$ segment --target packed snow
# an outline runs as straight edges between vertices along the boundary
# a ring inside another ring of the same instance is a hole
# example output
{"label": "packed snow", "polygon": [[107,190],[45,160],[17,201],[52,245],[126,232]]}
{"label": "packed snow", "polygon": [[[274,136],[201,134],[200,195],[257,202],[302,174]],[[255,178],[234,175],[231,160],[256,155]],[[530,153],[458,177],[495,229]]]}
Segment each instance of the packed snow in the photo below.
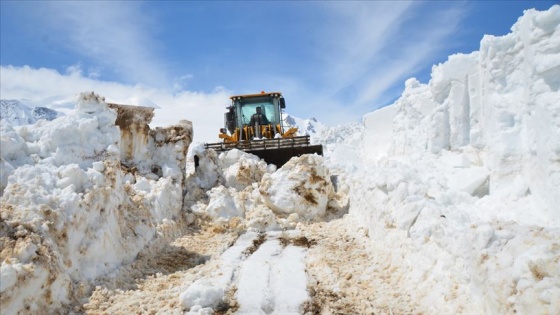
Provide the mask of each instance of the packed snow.
{"label": "packed snow", "polygon": [[446,62],[433,66],[431,79],[426,85],[413,78],[406,81],[402,96],[392,105],[364,115],[363,122],[329,128],[314,120],[286,119],[324,147],[324,156],[302,154],[279,168],[237,149],[219,154],[191,141],[194,127],[186,119],[170,127],[149,129],[154,108],[107,104],[103,97],[87,91],[76,98],[74,110],[50,120],[20,122],[22,114],[10,121],[3,112],[1,130],[0,303],[3,314],[31,313],[118,314],[138,313],[195,314],[558,314],[560,303],[560,8],[558,4],[545,11],[527,10],[506,36],[484,36],[478,52],[450,56]]}

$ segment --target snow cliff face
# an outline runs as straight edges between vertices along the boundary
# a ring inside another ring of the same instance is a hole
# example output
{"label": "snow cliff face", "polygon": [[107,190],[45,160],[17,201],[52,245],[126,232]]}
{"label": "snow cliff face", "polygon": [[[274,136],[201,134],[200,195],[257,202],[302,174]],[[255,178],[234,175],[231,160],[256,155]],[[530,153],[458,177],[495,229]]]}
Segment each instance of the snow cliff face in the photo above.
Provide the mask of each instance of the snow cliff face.
{"label": "snow cliff face", "polygon": [[[469,150],[476,155],[470,158],[469,164],[483,166],[489,170],[488,184],[490,193],[497,193],[503,188],[513,183],[525,187],[523,193],[532,194],[545,208],[548,216],[557,224],[560,215],[558,211],[560,184],[560,169],[558,163],[560,156],[560,118],[557,114],[560,110],[560,86],[557,79],[560,75],[559,52],[558,7],[556,6],[545,12],[528,11],[512,28],[512,33],[501,37],[485,36],[481,42],[480,51],[467,55],[450,55],[448,62],[433,67],[432,78],[428,85],[421,84],[415,79],[408,80],[402,96],[393,106],[392,141],[390,151],[391,156],[413,156],[417,158],[428,153],[440,155],[445,151],[462,152]],[[365,125],[377,130],[372,122],[379,122],[380,115],[391,110],[383,109],[365,117]],[[383,141],[372,132],[366,134],[365,145],[373,147]]]}
{"label": "snow cliff face", "polygon": [[42,119],[50,121],[64,114],[45,107],[36,107],[30,108],[19,101],[15,100],[0,100],[0,120],[5,124],[9,124],[13,126],[32,124]]}
{"label": "snow cliff face", "polygon": [[89,291],[89,281],[115,269],[124,263],[131,262],[144,247],[176,229],[175,220],[180,220],[181,214],[186,153],[192,138],[191,122],[183,121],[175,126],[150,131],[145,121],[140,130],[148,130],[147,135],[133,133],[132,137],[146,139],[143,164],[121,163],[121,132],[115,124],[117,113],[108,107],[102,98],[92,93],[80,94],[77,101],[75,114],[58,118],[52,122],[42,121],[34,125],[16,128],[2,123],[2,185],[0,233],[1,253],[1,287],[3,312],[14,313],[21,311],[33,313],[60,308]]}
{"label": "snow cliff face", "polygon": [[[358,178],[359,185],[353,185],[350,213],[366,226],[372,240],[394,240],[423,246],[407,255],[413,260],[424,261],[414,272],[419,278],[436,280],[430,266],[446,271],[468,269],[475,277],[460,276],[451,282],[464,283],[465,295],[478,295],[483,309],[472,312],[499,313],[553,313],[560,303],[554,296],[560,296],[558,261],[560,213],[560,84],[560,5],[543,12],[528,9],[513,27],[510,34],[501,37],[485,36],[481,42],[480,50],[467,55],[452,55],[445,63],[434,66],[429,84],[422,84],[415,79],[407,80],[402,97],[389,107],[364,116],[363,155],[370,165],[366,181]],[[449,286],[448,291],[421,298],[432,301],[456,296],[456,288]],[[432,257],[446,255],[461,258],[443,265]],[[436,292],[424,281],[418,288]],[[387,148],[383,154],[376,148]],[[459,273],[451,272],[454,279]]]}

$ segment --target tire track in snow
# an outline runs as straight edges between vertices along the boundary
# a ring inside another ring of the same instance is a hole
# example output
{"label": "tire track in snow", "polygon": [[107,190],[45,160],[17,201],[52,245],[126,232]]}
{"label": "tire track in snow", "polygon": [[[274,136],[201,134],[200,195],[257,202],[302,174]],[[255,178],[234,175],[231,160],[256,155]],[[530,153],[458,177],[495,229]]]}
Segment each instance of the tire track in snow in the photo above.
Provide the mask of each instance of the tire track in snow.
{"label": "tire track in snow", "polygon": [[419,304],[415,290],[417,283],[410,275],[411,269],[409,265],[400,263],[398,259],[405,259],[401,255],[401,249],[397,247],[373,247],[370,239],[364,233],[354,228],[358,225],[351,218],[347,217],[340,220],[300,226],[301,233],[317,241],[315,245],[309,249],[306,258],[306,265],[311,299],[305,302],[303,313],[315,315],[324,314],[434,314]]}
{"label": "tire track in snow", "polygon": [[268,232],[266,241],[250,256],[242,264],[237,285],[237,300],[239,307],[237,314],[300,314],[300,309],[304,301],[308,299],[304,259],[306,250],[292,245],[282,246],[280,240],[281,232]]}
{"label": "tire track in snow", "polygon": [[236,289],[234,284],[238,276],[240,267],[243,261],[262,244],[264,235],[252,232],[241,234],[236,242],[224,252],[214,263],[215,267],[209,272],[199,278],[180,294],[179,299],[183,307],[187,310],[187,314],[196,314],[212,312],[220,314],[230,314],[237,309],[237,303],[234,297]]}
{"label": "tire track in snow", "polygon": [[220,258],[219,267],[211,274],[196,281],[185,291],[180,296],[183,306],[188,310],[188,314],[198,314],[212,311],[222,314],[299,314],[303,304],[308,298],[304,259],[306,250],[291,244],[286,236],[293,233],[272,232],[264,233],[249,232],[240,236],[234,245],[222,254]]}

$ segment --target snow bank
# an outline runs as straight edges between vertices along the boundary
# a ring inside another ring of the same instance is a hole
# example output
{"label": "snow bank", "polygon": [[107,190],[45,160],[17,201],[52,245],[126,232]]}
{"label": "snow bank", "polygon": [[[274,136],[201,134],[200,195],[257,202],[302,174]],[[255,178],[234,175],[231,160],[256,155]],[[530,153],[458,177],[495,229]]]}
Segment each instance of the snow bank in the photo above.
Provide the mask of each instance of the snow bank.
{"label": "snow bank", "polygon": [[[374,244],[395,243],[410,249],[403,252],[415,266],[412,276],[422,280],[417,288],[421,291],[441,293],[421,296],[426,306],[436,312],[443,311],[434,305],[449,305],[449,301],[460,297],[451,294],[457,286],[473,294],[481,308],[473,313],[553,313],[560,308],[560,272],[558,268],[560,231],[560,111],[560,6],[556,5],[544,12],[528,10],[513,27],[510,34],[501,37],[485,36],[481,42],[480,51],[450,56],[447,62],[434,66],[429,84],[422,84],[414,79],[407,80],[403,94],[393,105],[365,116],[363,155],[369,166],[351,178],[350,214],[366,227]],[[386,125],[388,117],[393,117],[391,126]]]}
{"label": "snow bank", "polygon": [[15,128],[2,124],[2,187],[0,232],[1,252],[1,276],[2,310],[8,313],[21,311],[34,313],[43,310],[56,311],[87,292],[90,281],[134,259],[138,252],[158,236],[157,229],[161,222],[180,219],[181,214],[186,153],[192,138],[191,122],[183,121],[175,126],[153,130],[142,128],[131,137],[146,139],[142,163],[121,163],[121,130],[115,124],[117,113],[108,107],[101,97],[92,93],[84,93],[79,96],[74,113],[49,122],[41,121],[37,124]]}
{"label": "snow bank", "polygon": [[201,146],[193,149],[193,157],[195,154],[199,165],[194,173],[187,179],[187,191],[184,202],[185,209],[201,218],[205,218],[224,223],[234,218],[243,219],[243,224],[238,227],[256,231],[266,231],[289,228],[294,228],[299,221],[320,221],[335,216],[339,216],[347,210],[347,190],[335,192],[329,171],[323,164],[323,157],[316,155],[305,155],[293,158],[277,171],[275,165],[268,165],[257,157],[235,149],[218,155],[214,150],[206,150]]}

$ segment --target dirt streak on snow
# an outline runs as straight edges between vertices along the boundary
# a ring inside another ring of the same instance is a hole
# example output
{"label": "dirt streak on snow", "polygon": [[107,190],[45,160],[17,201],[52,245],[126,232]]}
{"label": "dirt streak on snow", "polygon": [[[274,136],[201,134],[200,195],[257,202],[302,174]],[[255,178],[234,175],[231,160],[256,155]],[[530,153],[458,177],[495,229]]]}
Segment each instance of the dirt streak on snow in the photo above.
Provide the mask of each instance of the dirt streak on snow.
{"label": "dirt streak on snow", "polygon": [[372,250],[368,245],[369,240],[362,229],[356,232],[349,231],[355,226],[349,217],[329,222],[312,224],[306,226],[300,225],[303,235],[317,243],[309,248],[306,261],[308,280],[308,287],[312,300],[305,305],[306,314],[431,314],[407,293],[406,286],[414,287],[415,283],[410,283],[406,278],[407,271],[404,265],[393,264],[388,253],[391,249],[381,250]]}

